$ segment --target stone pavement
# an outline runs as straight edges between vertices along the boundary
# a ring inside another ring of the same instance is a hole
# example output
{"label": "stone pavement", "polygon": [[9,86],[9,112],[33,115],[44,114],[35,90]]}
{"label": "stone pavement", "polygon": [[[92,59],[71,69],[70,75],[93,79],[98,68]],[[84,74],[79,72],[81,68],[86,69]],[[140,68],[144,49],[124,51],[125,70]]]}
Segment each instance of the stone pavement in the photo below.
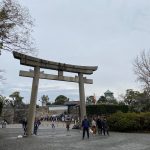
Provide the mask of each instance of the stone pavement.
{"label": "stone pavement", "polygon": [[7,126],[7,128],[0,128],[0,150],[150,150],[150,134],[136,133],[122,133],[110,132],[110,136],[101,136],[103,135],[90,136],[90,139],[84,138],[86,139],[82,140],[82,131],[74,129],[71,129],[68,133],[63,125],[59,126],[54,129],[50,127],[41,127],[38,131],[38,135],[36,136],[20,138],[16,138],[24,133],[20,125],[13,127],[15,126]]}

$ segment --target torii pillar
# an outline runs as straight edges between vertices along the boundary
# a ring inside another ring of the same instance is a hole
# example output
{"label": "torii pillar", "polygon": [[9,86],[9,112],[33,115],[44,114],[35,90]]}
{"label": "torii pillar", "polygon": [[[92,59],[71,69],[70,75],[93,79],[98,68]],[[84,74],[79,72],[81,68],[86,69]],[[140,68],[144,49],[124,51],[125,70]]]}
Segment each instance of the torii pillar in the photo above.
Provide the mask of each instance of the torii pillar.
{"label": "torii pillar", "polygon": [[37,97],[38,91],[39,80],[40,72],[40,68],[36,66],[35,68],[34,66],[34,73],[32,85],[31,97],[30,102],[28,113],[27,124],[27,135],[30,136],[33,132],[33,127],[35,118],[36,106]]}
{"label": "torii pillar", "polygon": [[81,121],[80,119],[81,122],[84,118],[85,115],[86,117],[86,110],[85,97],[84,85],[84,81],[83,74],[81,73],[77,74],[79,75],[79,88],[80,102],[80,115],[81,119],[80,117]]}

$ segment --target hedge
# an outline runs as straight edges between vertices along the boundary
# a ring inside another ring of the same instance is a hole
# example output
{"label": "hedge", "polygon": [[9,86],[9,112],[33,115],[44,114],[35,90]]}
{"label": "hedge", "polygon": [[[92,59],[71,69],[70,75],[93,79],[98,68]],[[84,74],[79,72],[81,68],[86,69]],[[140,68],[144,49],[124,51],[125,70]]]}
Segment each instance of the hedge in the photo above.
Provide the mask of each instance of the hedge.
{"label": "hedge", "polygon": [[150,112],[142,113],[127,113],[117,112],[119,113],[112,114],[112,115],[108,117],[108,125],[109,123],[110,130],[115,131],[127,132],[131,132],[150,131]]}
{"label": "hedge", "polygon": [[120,105],[108,104],[102,104],[98,105],[87,105],[86,107],[87,115],[102,115],[106,114],[104,115],[109,115],[115,113],[119,111],[126,113],[128,112],[128,106],[124,105]]}

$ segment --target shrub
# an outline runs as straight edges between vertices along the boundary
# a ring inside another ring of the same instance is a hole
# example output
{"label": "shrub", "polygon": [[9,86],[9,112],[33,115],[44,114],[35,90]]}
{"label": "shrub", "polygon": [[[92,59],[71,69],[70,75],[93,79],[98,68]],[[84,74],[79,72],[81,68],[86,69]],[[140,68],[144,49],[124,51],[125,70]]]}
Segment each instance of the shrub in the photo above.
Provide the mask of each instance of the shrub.
{"label": "shrub", "polygon": [[133,113],[125,113],[120,112],[113,114],[108,118],[108,122],[110,129],[111,130],[115,131],[128,132],[147,131],[150,131],[150,112],[148,113],[139,113],[141,114]]}
{"label": "shrub", "polygon": [[117,112],[120,111],[125,113],[128,112],[128,106],[124,105],[120,105],[108,104],[102,104],[98,105],[88,105],[86,106],[87,114],[90,115],[102,115],[104,114],[109,115]]}

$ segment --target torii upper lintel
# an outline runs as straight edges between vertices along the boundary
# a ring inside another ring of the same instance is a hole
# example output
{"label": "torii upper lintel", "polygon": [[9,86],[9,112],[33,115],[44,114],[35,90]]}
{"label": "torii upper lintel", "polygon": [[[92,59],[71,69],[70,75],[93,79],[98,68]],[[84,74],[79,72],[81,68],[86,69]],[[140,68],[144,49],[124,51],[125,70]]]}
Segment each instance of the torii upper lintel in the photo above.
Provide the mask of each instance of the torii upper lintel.
{"label": "torii upper lintel", "polygon": [[19,59],[20,59],[20,64],[34,67],[38,66],[38,67],[47,69],[58,70],[69,72],[77,73],[88,74],[93,74],[93,71],[96,71],[98,67],[96,66],[84,66],[74,65],[62,63],[41,59],[34,57],[23,54],[13,51],[14,58]]}

